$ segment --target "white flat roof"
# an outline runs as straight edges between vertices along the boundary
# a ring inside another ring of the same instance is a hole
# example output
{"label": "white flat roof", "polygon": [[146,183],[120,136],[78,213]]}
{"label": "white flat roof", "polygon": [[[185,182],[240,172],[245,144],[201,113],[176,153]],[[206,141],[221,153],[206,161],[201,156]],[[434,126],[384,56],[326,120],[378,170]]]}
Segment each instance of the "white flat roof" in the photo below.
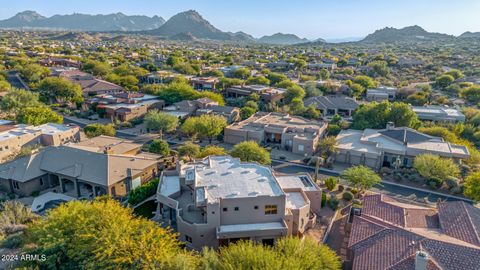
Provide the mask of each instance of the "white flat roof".
{"label": "white flat roof", "polygon": [[171,195],[180,191],[180,181],[178,176],[166,176],[164,175],[161,179],[161,181],[160,194],[167,197]]}
{"label": "white flat roof", "polygon": [[304,199],[303,195],[299,192],[286,192],[286,208],[293,209],[298,209],[306,205],[307,205],[307,201]]}
{"label": "white flat roof", "polygon": [[282,189],[299,188],[300,188],[305,191],[315,191],[320,189],[313,183],[313,182],[310,176],[306,174],[302,174],[304,175],[285,175],[277,176],[277,180],[280,185]]}
{"label": "white flat roof", "polygon": [[195,168],[195,188],[204,187],[208,200],[216,201],[221,198],[224,199],[246,197],[269,196],[282,196],[284,193],[269,167],[260,165],[256,163],[242,163],[239,159],[228,156],[210,156],[201,163],[189,164],[183,166],[182,171],[188,168]]}
{"label": "white flat roof", "polygon": [[267,223],[258,223],[242,224],[226,225],[222,225],[218,227],[218,232],[223,233],[241,232],[256,231],[268,230],[277,229],[284,229],[286,228],[282,222],[269,222]]}

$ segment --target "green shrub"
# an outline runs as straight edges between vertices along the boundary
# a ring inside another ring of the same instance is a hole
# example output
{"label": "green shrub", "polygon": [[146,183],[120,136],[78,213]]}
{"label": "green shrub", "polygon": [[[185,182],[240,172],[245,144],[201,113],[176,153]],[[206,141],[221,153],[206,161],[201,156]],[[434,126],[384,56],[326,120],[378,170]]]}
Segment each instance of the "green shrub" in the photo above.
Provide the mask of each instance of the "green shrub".
{"label": "green shrub", "polygon": [[23,236],[22,238],[23,233],[16,233],[6,237],[2,242],[1,245],[2,248],[13,249],[17,248],[21,246],[23,242]]}
{"label": "green shrub", "polygon": [[326,193],[324,192],[322,192],[322,196],[321,205],[322,208],[326,205],[327,199]]}
{"label": "green shrub", "polygon": [[132,205],[135,205],[155,194],[159,183],[159,178],[152,180],[149,182],[130,191],[128,198],[128,203]]}
{"label": "green shrub", "polygon": [[338,187],[338,191],[341,192],[345,191],[344,190],[344,186],[343,185],[339,185]]}
{"label": "green shrub", "polygon": [[458,186],[459,180],[458,178],[452,177],[448,177],[446,181],[445,182],[448,186],[449,189],[452,189]]}
{"label": "green shrub", "polygon": [[344,192],[342,196],[343,199],[347,201],[351,201],[353,198],[354,197],[352,193],[347,191],[348,192]]}
{"label": "green shrub", "polygon": [[332,193],[328,201],[329,203],[330,208],[333,210],[337,210],[337,209],[339,205],[339,201],[335,195],[333,194]]}
{"label": "green shrub", "polygon": [[32,197],[37,197],[38,196],[40,192],[38,191],[33,191],[31,194]]}
{"label": "green shrub", "polygon": [[442,185],[443,181],[443,180],[437,177],[432,177],[427,181],[429,182],[427,182],[429,186],[434,188],[438,188]]}
{"label": "green shrub", "polygon": [[326,186],[328,190],[332,191],[334,190],[336,186],[338,181],[337,180],[335,177],[329,177],[325,179],[325,186]]}
{"label": "green shrub", "polygon": [[355,195],[357,194],[359,190],[356,188],[352,188],[351,191],[352,194]]}

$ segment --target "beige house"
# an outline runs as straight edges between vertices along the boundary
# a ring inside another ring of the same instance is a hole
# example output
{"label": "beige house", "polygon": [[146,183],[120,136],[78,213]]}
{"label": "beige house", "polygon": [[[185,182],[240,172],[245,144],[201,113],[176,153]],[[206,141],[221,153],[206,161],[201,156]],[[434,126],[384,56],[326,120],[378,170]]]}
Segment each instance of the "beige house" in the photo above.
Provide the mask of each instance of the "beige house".
{"label": "beige house", "polygon": [[179,163],[176,171],[163,171],[157,193],[158,209],[157,215],[162,223],[169,225],[179,233],[180,240],[184,241],[187,246],[198,250],[205,246],[216,248],[243,239],[248,239],[268,245],[273,245],[277,238],[289,235],[301,235],[315,224],[317,215],[321,207],[321,191],[308,175],[288,175],[280,176],[275,174],[270,167],[260,165],[256,163],[243,163],[238,159],[227,156],[211,156],[192,163],[183,164]]}
{"label": "beige house", "polygon": [[371,129],[359,130],[342,130],[337,137],[337,143],[336,147],[338,151],[335,157],[335,162],[344,163],[354,165],[364,165],[378,170],[382,167],[392,167],[399,166],[408,167],[412,166],[415,157],[421,154],[428,153],[437,155],[442,157],[451,158],[458,161],[469,158],[469,154],[468,150],[465,146],[453,144],[446,142],[441,138],[421,133],[413,129],[402,127],[396,128],[389,124],[386,129],[378,130]]}
{"label": "beige house", "polygon": [[158,175],[158,159],[153,155],[141,155],[140,150],[141,145],[129,141],[107,136],[100,136],[77,144],[55,147],[48,147],[34,154],[0,165],[0,189],[9,193],[13,193],[23,196],[29,196],[33,193],[49,189],[79,198],[91,198],[106,194],[116,197],[125,197],[130,190],[147,182]]}
{"label": "beige house", "polygon": [[50,123],[38,126],[31,126],[22,124],[18,125],[4,125],[0,126],[0,160],[4,161],[19,151],[23,147],[29,145],[58,146],[66,143],[78,141],[80,138],[79,127],[74,125],[66,125]]}
{"label": "beige house", "polygon": [[270,113],[260,112],[241,122],[235,123],[226,127],[224,134],[224,142],[231,144],[236,144],[245,141],[252,140],[264,144],[271,145],[280,149],[289,151],[296,154],[305,155],[311,155],[315,152],[318,142],[324,135],[327,127],[327,123],[323,122],[308,120],[304,118],[281,113]]}

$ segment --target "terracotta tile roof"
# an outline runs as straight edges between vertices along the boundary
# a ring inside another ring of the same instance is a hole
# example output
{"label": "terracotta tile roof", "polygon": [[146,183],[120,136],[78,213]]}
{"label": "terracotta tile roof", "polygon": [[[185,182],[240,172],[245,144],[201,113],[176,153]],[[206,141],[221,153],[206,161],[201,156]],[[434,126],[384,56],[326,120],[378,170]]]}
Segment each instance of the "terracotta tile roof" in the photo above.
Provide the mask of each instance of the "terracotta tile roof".
{"label": "terracotta tile roof", "polygon": [[404,209],[398,206],[388,203],[384,199],[383,195],[376,195],[368,196],[364,198],[363,207],[362,213],[368,215],[372,216],[393,224],[404,227],[405,225],[405,218]]}
{"label": "terracotta tile roof", "polygon": [[448,235],[472,244],[480,246],[480,210],[471,205],[464,202],[457,201],[455,202],[440,203],[438,207],[440,221],[440,225],[444,232]]}
{"label": "terracotta tile roof", "polygon": [[[407,258],[388,268],[386,269],[389,270],[410,270],[415,269],[415,255],[413,255]],[[433,260],[429,258],[427,265],[427,270],[441,270],[440,266]]]}
{"label": "terracotta tile roof", "polygon": [[[354,254],[353,265],[353,269],[383,270],[384,269],[414,269],[405,267],[410,264],[409,258],[415,255],[417,251],[422,250],[426,251],[431,258],[432,264],[426,269],[478,270],[480,265],[480,249],[429,239],[411,232],[398,228],[387,228],[353,245],[351,248]],[[353,226],[352,233],[354,233]]]}
{"label": "terracotta tile roof", "polygon": [[437,211],[434,209],[405,209],[406,227],[413,228],[439,228],[439,219]]}

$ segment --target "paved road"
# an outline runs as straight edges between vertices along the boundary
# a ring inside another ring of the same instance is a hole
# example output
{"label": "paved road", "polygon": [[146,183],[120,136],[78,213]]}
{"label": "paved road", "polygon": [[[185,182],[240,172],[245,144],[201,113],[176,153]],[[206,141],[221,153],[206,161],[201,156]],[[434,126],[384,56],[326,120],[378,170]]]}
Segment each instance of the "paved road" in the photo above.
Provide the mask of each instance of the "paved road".
{"label": "paved road", "polygon": [[29,88],[22,80],[19,76],[17,71],[8,71],[7,76],[7,80],[10,84],[11,86],[16,88],[21,89],[29,90]]}
{"label": "paved road", "polygon": [[[421,191],[384,182],[383,183],[372,188],[371,191],[381,193],[397,198],[424,203],[436,203],[440,198],[442,201],[451,200],[456,200],[445,195],[439,194],[434,194],[425,190],[426,191]],[[279,161],[272,161],[272,167],[277,171],[283,173],[301,173],[301,172],[313,174],[315,173],[315,169],[312,167],[300,165]],[[329,176],[337,176],[340,174],[328,170],[320,169],[319,172],[319,178],[323,179]],[[465,201],[469,202],[468,200]]]}

